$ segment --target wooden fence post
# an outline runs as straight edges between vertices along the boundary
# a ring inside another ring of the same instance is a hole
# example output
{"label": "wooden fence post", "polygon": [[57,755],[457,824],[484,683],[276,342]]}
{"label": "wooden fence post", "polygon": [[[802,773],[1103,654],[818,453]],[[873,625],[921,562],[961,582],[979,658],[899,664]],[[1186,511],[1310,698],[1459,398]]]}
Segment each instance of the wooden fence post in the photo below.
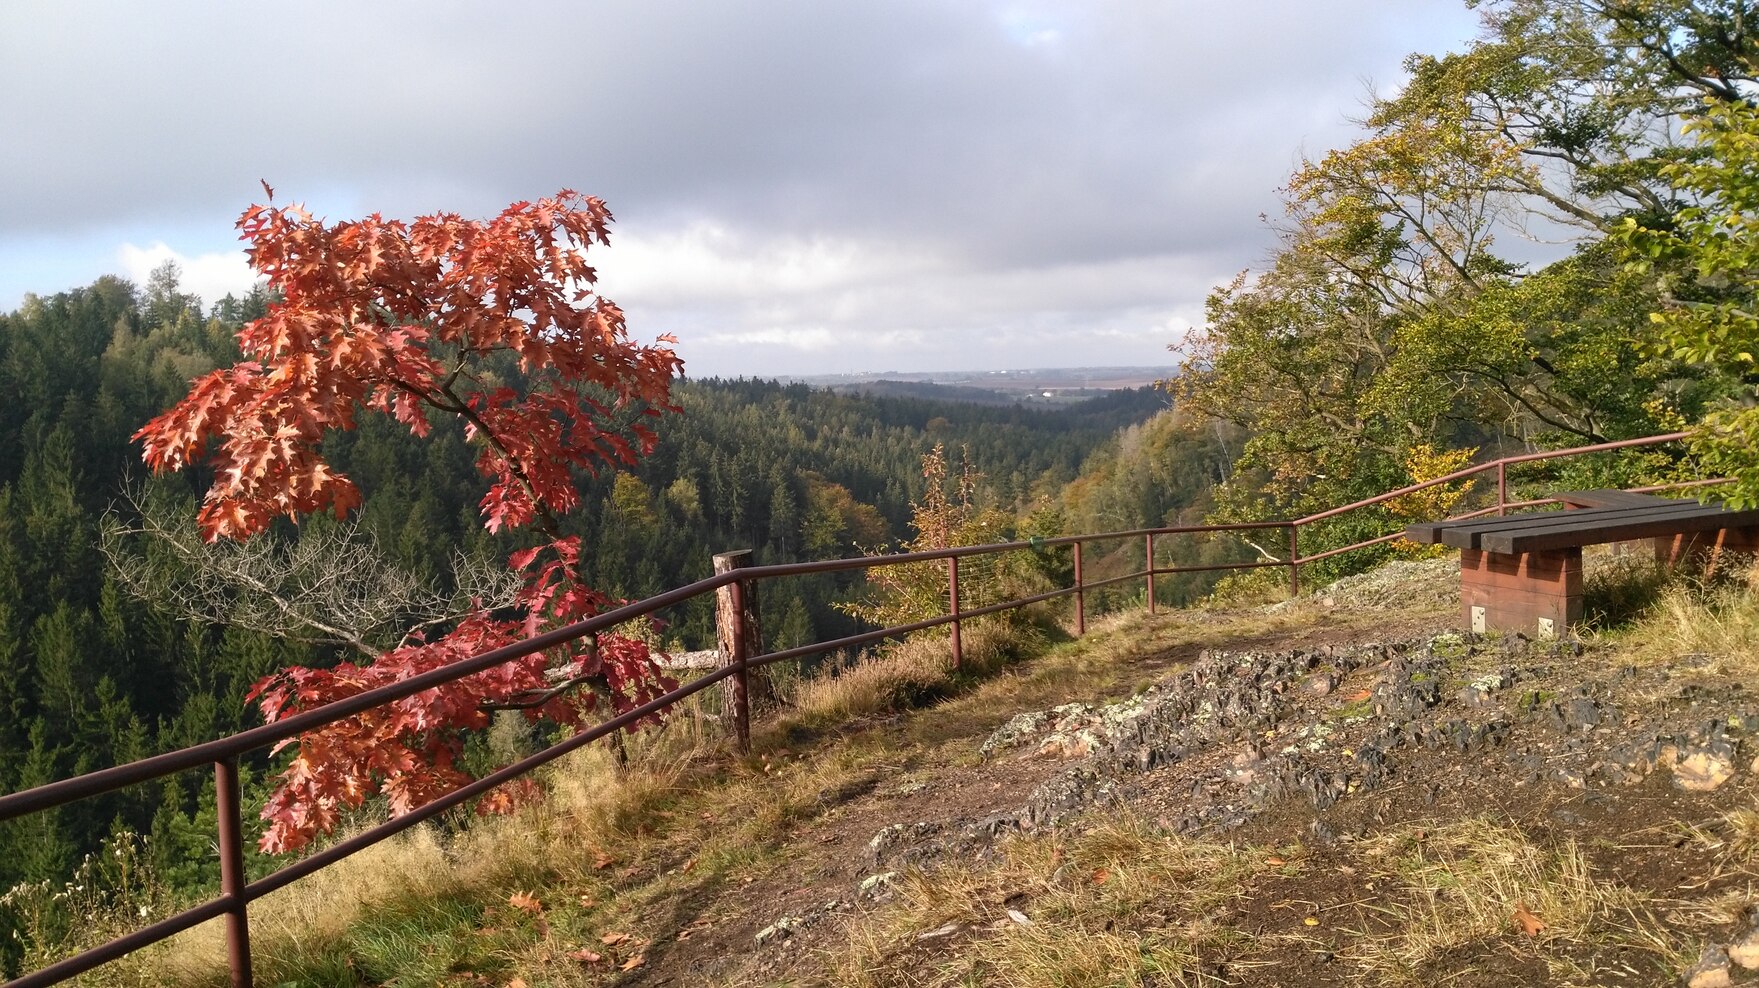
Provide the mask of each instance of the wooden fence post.
{"label": "wooden fence post", "polygon": [[[750,751],[750,713],[753,676],[746,668],[747,659],[763,648],[758,618],[758,602],[755,582],[741,580],[716,589],[716,609],[718,664],[722,667],[734,666],[738,670],[722,682],[722,721],[731,724],[739,752],[743,754]],[[752,550],[739,550],[713,555],[713,567],[716,575],[751,566]],[[759,684],[767,683],[767,679],[760,670],[755,677]]]}
{"label": "wooden fence post", "polygon": [[954,618],[950,626],[951,632],[951,647],[952,665],[955,670],[961,669],[963,664],[962,635],[960,616],[959,581],[959,558],[955,556],[947,558],[948,570],[948,585],[949,615]]}
{"label": "wooden fence post", "polygon": [[1072,543],[1073,555],[1073,574],[1075,603],[1075,633],[1077,637],[1084,636],[1086,621],[1082,543],[1077,541]]}
{"label": "wooden fence post", "polygon": [[1299,578],[1299,525],[1291,523],[1289,527],[1289,564],[1290,570],[1289,577],[1290,597],[1294,598],[1299,596],[1300,585]]}
{"label": "wooden fence post", "polygon": [[243,834],[238,763],[235,757],[215,762],[216,800],[222,896],[229,902],[225,916],[225,932],[231,988],[250,988],[254,984],[245,891],[247,880],[243,859]]}
{"label": "wooden fence post", "polygon": [[1147,612],[1151,615],[1156,614],[1155,585],[1155,570],[1154,550],[1155,536],[1152,532],[1147,534],[1145,551],[1146,595]]}

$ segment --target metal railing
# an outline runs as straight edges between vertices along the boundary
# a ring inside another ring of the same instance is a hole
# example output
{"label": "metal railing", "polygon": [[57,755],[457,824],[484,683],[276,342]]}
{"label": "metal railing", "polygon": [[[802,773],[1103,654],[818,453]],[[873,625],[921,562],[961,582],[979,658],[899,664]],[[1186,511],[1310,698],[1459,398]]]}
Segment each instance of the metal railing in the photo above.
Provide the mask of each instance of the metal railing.
{"label": "metal railing", "polygon": [[[220,896],[8,982],[3,988],[33,988],[57,983],[215,918],[224,917],[231,984],[238,988],[252,984],[248,904],[355,853],[472,800],[543,765],[726,680],[740,699],[751,669],[806,656],[854,647],[950,624],[953,666],[963,663],[961,624],[987,615],[1072,595],[1075,634],[1086,632],[1087,592],[1139,579],[1145,582],[1147,610],[1154,613],[1156,576],[1276,567],[1288,568],[1290,594],[1299,594],[1301,566],[1400,538],[1397,532],[1301,557],[1301,528],[1424,490],[1495,471],[1497,479],[1496,505],[1456,517],[1469,517],[1546,504],[1550,499],[1509,502],[1508,468],[1516,464],[1673,442],[1691,435],[1678,433],[1500,458],[1358,502],[1288,521],[1160,527],[876,556],[735,568],[535,637],[224,738],[0,797],[0,822],[189,770],[212,766],[217,793]],[[719,668],[396,818],[331,845],[252,882],[246,879],[243,852],[244,831],[238,771],[241,756],[371,709],[558,645],[590,636],[709,593],[729,593],[736,616],[762,580],[945,561],[949,612],[938,617],[753,656],[746,623],[736,618],[721,634],[728,647]],[[1070,586],[975,608],[961,607],[960,561],[968,558],[1069,546],[1074,580]],[[1156,566],[1156,539],[1168,536],[1232,533],[1282,529],[1288,532],[1289,558],[1251,561],[1194,566]],[[1090,582],[1084,579],[1083,546],[1088,543],[1142,538],[1146,557],[1141,571]],[[742,703],[736,706],[735,736],[742,750],[748,745],[749,725]],[[1720,483],[1718,479],[1636,488],[1645,491]]]}

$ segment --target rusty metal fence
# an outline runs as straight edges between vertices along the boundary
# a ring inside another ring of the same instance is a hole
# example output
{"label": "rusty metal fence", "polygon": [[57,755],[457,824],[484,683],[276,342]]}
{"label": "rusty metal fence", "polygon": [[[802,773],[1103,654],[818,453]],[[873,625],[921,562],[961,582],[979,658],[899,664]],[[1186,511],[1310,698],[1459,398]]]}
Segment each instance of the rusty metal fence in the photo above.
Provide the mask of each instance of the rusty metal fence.
{"label": "rusty metal fence", "polygon": [[[994,613],[1072,596],[1075,634],[1085,633],[1088,592],[1131,581],[1144,581],[1149,612],[1154,612],[1156,576],[1275,567],[1287,569],[1290,594],[1299,594],[1301,566],[1400,538],[1398,531],[1306,556],[1300,555],[1301,528],[1427,489],[1496,473],[1496,504],[1455,517],[1472,517],[1550,503],[1550,499],[1509,501],[1508,469],[1517,464],[1675,442],[1692,434],[1678,433],[1500,458],[1335,509],[1287,521],[1150,528],[878,556],[735,568],[530,639],[220,739],[0,797],[1,822],[185,771],[212,766],[217,792],[220,895],[155,923],[10,981],[2,988],[31,988],[58,983],[215,918],[224,919],[232,986],[244,988],[253,982],[247,905],[322,868],[472,800],[547,763],[726,680],[741,699],[750,669],[950,625],[952,661],[956,668],[963,660],[961,624]],[[246,878],[243,855],[244,832],[238,770],[241,757],[306,732],[518,658],[601,632],[706,594],[731,594],[731,614],[742,614],[744,601],[765,579],[868,569],[943,561],[947,577],[947,614],[920,621],[758,655],[742,620],[723,625],[724,664],[663,695],[449,793],[406,814],[317,851],[252,882]],[[1073,574],[1071,586],[975,608],[961,608],[960,560],[1009,552],[1062,548],[1070,550]],[[1156,539],[1182,535],[1213,535],[1267,530],[1287,532],[1288,558],[1198,566],[1156,566]],[[1084,580],[1084,544],[1135,539],[1144,542],[1145,562],[1141,571],[1094,581]],[[749,717],[739,703],[733,724],[737,744],[748,745]],[[1702,480],[1635,488],[1643,491],[1702,486],[1724,481]]]}

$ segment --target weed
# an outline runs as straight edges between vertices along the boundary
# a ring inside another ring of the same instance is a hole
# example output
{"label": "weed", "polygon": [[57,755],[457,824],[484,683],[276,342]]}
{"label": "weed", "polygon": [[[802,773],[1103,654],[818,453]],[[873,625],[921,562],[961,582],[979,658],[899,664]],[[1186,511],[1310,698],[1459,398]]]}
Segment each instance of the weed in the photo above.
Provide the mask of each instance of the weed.
{"label": "weed", "polygon": [[[1539,953],[1555,968],[1567,968],[1569,948],[1612,940],[1654,953],[1654,922],[1637,893],[1594,875],[1580,847],[1572,839],[1552,844],[1536,840],[1511,825],[1478,817],[1437,827],[1405,827],[1371,840],[1364,853],[1391,887],[1382,897],[1382,911],[1393,927],[1385,934],[1363,937],[1346,952],[1377,983],[1430,984],[1434,963],[1478,946]],[[1658,971],[1674,960],[1656,956]]]}
{"label": "weed", "polygon": [[[1169,835],[1137,819],[1091,820],[1091,829],[1071,836],[1041,834],[1016,836],[1002,843],[997,866],[983,869],[960,865],[907,875],[896,882],[897,900],[861,918],[852,926],[850,949],[830,978],[838,988],[877,988],[894,985],[952,986],[972,983],[1005,986],[1076,985],[1134,986],[1200,983],[1202,964],[1242,954],[1251,944],[1251,937],[1216,924],[1210,917],[1218,907],[1242,894],[1253,877],[1270,869],[1256,849]],[[923,946],[922,933],[946,929],[949,924],[958,926],[959,948],[952,958],[935,958]]]}

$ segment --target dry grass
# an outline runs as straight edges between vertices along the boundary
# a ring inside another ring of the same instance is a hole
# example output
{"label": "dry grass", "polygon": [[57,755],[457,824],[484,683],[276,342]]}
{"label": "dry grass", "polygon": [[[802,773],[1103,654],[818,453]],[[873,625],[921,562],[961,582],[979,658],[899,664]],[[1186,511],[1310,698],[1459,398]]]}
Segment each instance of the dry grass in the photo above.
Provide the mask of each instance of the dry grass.
{"label": "dry grass", "polygon": [[[543,775],[548,797],[513,816],[482,818],[463,830],[443,836],[440,828],[424,824],[366,849],[252,904],[252,943],[260,976],[275,980],[320,966],[358,934],[362,924],[435,903],[444,913],[449,903],[474,899],[503,900],[516,891],[533,888],[567,873],[576,878],[592,872],[599,849],[624,849],[632,837],[652,831],[664,810],[715,747],[700,716],[681,716],[663,730],[642,732],[627,739],[629,765],[621,768],[606,748],[594,745],[564,757]],[[174,939],[156,960],[163,981],[192,984],[219,983],[225,955],[223,929],[215,921]]]}
{"label": "dry grass", "polygon": [[[480,931],[514,892],[566,888],[601,903],[590,925],[617,922],[632,927],[685,885],[702,884],[734,871],[753,872],[789,828],[871,781],[870,752],[851,745],[828,745],[816,758],[802,759],[785,751],[790,723],[834,724],[917,705],[955,692],[975,674],[990,671],[1042,642],[998,624],[966,631],[964,676],[949,672],[946,639],[907,642],[868,662],[799,683],[789,716],[761,727],[750,759],[728,759],[717,729],[693,707],[658,730],[640,732],[627,739],[628,764],[620,766],[604,746],[590,746],[564,758],[540,775],[548,796],[513,816],[479,819],[452,833],[425,824],[381,843],[252,904],[252,935],[259,976],[270,981],[355,981],[359,966],[401,979],[435,976],[465,963],[514,973],[530,958],[556,957],[580,943],[575,925],[550,912],[553,930],[500,943]],[[221,925],[211,922],[176,939],[153,957],[143,983],[218,984],[225,964]],[[650,878],[645,883],[616,880],[634,871]],[[688,880],[675,870],[689,859]],[[545,983],[561,983],[545,968]]]}
{"label": "dry grass", "polygon": [[[894,901],[853,923],[849,946],[829,978],[839,988],[868,988],[978,984],[1000,988],[1103,985],[1128,986],[1206,984],[1205,963],[1240,954],[1251,938],[1216,921],[1224,906],[1243,892],[1254,875],[1272,870],[1262,853],[1250,848],[1171,836],[1136,820],[1114,818],[1076,835],[1021,835],[1005,841],[991,867],[951,866],[899,878]],[[948,956],[939,949],[950,938],[959,944]],[[945,930],[951,923],[957,930],[924,940],[923,934]]]}
{"label": "dry grass", "polygon": [[[1552,844],[1536,841],[1511,825],[1486,819],[1471,819],[1434,828],[1406,827],[1365,844],[1363,854],[1383,885],[1381,911],[1391,929],[1362,937],[1345,952],[1375,983],[1420,985],[1433,983],[1442,962],[1458,964],[1463,950],[1492,945],[1543,959],[1556,977],[1575,981],[1586,973],[1572,957],[1587,948],[1616,941],[1658,956],[1658,969],[1678,963],[1666,938],[1660,934],[1643,898],[1629,889],[1596,876],[1581,848],[1572,840]],[[1520,928],[1525,916],[1542,926],[1530,932]]]}
{"label": "dry grass", "polygon": [[1744,867],[1753,867],[1759,864],[1759,803],[1753,806],[1737,809],[1724,815],[1723,822],[1726,828],[1728,848],[1732,858]]}
{"label": "dry grass", "polygon": [[[1653,917],[1654,902],[1596,875],[1579,845],[1538,843],[1510,825],[1476,818],[1425,828],[1405,827],[1354,848],[1344,871],[1366,880],[1366,900],[1323,873],[1309,876],[1303,854],[1169,835],[1135,820],[1091,820],[1086,832],[1016,836],[986,865],[955,864],[898,879],[895,899],[852,922],[829,979],[836,988],[948,988],[958,985],[1035,988],[1251,983],[1251,971],[1314,950],[1354,964],[1350,982],[1425,986],[1460,970],[1478,952],[1507,953],[1544,963],[1559,983],[1596,983],[1595,956],[1609,946],[1619,957],[1648,956],[1656,973],[1677,970],[1684,959]],[[1252,933],[1238,919],[1256,898],[1281,896],[1311,879],[1317,896],[1351,895],[1353,902],[1307,902],[1310,911],[1334,917],[1308,934]],[[1518,928],[1517,914],[1523,911],[1544,925],[1529,936]],[[1358,908],[1364,929],[1351,929],[1343,917]]]}
{"label": "dry grass", "polygon": [[[968,740],[1023,710],[1130,690],[1158,678],[1193,646],[1230,642],[1313,626],[1316,613],[1283,612],[1131,614],[1095,621],[1082,641],[1054,646],[1030,663],[1008,662],[1045,642],[1003,625],[966,631],[966,672],[950,674],[946,638],[911,642],[871,662],[796,684],[792,707],[757,729],[750,758],[729,757],[714,725],[696,714],[630,738],[627,768],[594,745],[563,760],[543,775],[549,798],[508,818],[479,819],[462,829],[418,828],[305,879],[252,906],[253,942],[263,983],[437,983],[469,970],[504,983],[520,976],[532,984],[597,984],[607,972],[584,970],[566,955],[611,929],[629,932],[635,944],[674,934],[689,919],[691,906],[781,865],[798,826],[870,787],[901,760],[953,766],[972,756]],[[1071,842],[1066,853],[1088,871],[1118,860],[1107,883],[1068,883],[1043,891],[1047,923],[1004,930],[972,955],[974,962],[1052,971],[1066,962],[1071,984],[1130,959],[1141,972],[1185,970],[1194,951],[1232,951],[1238,937],[1186,908],[1221,890],[1209,882],[1245,861],[1230,848],[1182,844],[1123,826]],[[217,925],[189,932],[155,957],[138,983],[222,984],[222,939]],[[529,891],[546,905],[541,924],[509,907],[509,895]],[[1163,914],[1170,886],[1204,893],[1179,895],[1177,915]],[[1080,919],[1102,915],[1127,918],[1109,930]],[[1322,620],[1337,626],[1355,618],[1331,611]]]}
{"label": "dry grass", "polygon": [[960,677],[990,675],[1008,661],[1042,650],[1046,640],[1041,632],[999,622],[974,623],[962,632],[963,670],[952,671],[950,640],[944,636],[923,636],[902,641],[878,655],[864,654],[854,660],[835,664],[794,684],[782,725],[816,728],[850,723],[871,716],[919,707],[954,694]]}
{"label": "dry grass", "polygon": [[1647,608],[1617,636],[1622,651],[1638,662],[1676,664],[1683,671],[1695,671],[1706,675],[1748,677],[1759,674],[1759,567],[1748,567],[1713,581],[1676,579],[1660,588]]}

